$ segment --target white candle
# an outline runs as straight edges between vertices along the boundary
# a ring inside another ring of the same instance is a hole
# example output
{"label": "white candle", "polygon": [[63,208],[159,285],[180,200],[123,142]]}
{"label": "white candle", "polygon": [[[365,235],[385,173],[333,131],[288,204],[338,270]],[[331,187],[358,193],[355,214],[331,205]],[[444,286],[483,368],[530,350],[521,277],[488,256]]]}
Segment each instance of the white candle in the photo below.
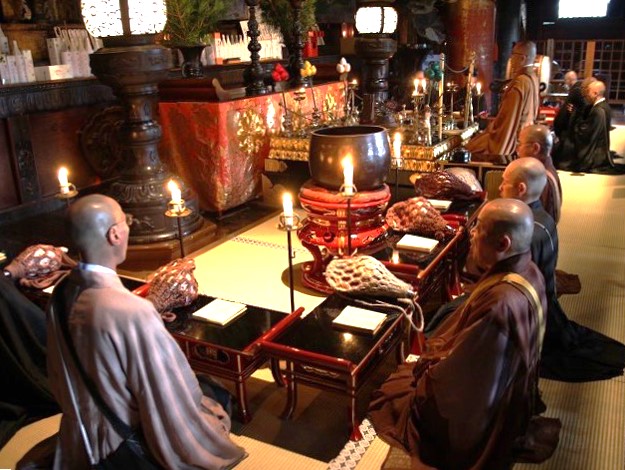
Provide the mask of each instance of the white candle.
{"label": "white candle", "polygon": [[393,143],[393,157],[396,161],[397,166],[399,167],[401,160],[401,154],[402,138],[401,133],[397,132],[394,134]]}
{"label": "white candle", "polygon": [[354,171],[351,155],[347,155],[342,161],[344,180],[344,192],[348,195],[352,195],[354,190],[353,185],[353,169]]}
{"label": "white candle", "polygon": [[422,86],[424,95],[426,93],[427,85],[427,81],[426,79],[422,79]]}
{"label": "white candle", "polygon": [[61,167],[58,171],[58,179],[60,188],[60,192],[63,194],[68,194],[70,190],[69,187],[68,175],[68,171],[66,167]]}
{"label": "white candle", "polygon": [[293,204],[292,197],[290,193],[287,192],[283,194],[282,200],[283,204],[283,208],[284,224],[286,228],[292,228],[294,223]]}
{"label": "white candle", "polygon": [[477,82],[476,85],[477,94],[480,95],[481,93],[481,82]]}
{"label": "white candle", "polygon": [[182,202],[181,191],[177,184],[172,180],[170,180],[168,184],[168,188],[171,194],[171,204],[180,206]]}
{"label": "white candle", "polygon": [[420,81],[420,80],[415,78],[413,82],[414,88],[413,96],[414,96],[419,93],[418,92]]}
{"label": "white candle", "polygon": [[399,253],[397,250],[393,250],[392,253],[391,262],[394,264],[399,264]]}

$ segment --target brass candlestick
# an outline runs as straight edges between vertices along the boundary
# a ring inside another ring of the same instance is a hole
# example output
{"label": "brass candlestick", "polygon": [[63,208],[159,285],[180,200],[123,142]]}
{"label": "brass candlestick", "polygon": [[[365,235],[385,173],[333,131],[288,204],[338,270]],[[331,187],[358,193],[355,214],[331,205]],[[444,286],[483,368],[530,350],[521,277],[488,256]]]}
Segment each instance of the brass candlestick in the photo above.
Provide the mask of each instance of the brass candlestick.
{"label": "brass candlestick", "polygon": [[181,219],[185,218],[191,215],[193,211],[185,206],[185,201],[181,198],[179,202],[171,200],[168,204],[168,209],[165,213],[166,216],[172,218],[176,218],[177,227],[177,231],[180,249],[181,257],[182,258],[186,257],[184,246]]}
{"label": "brass candlestick", "polygon": [[300,218],[294,214],[288,217],[290,221],[283,215],[280,216],[278,229],[287,232],[287,242],[289,266],[289,278],[290,302],[291,312],[295,311],[294,292],[293,260],[295,256],[292,247],[292,237],[291,233],[301,228],[301,223]]}

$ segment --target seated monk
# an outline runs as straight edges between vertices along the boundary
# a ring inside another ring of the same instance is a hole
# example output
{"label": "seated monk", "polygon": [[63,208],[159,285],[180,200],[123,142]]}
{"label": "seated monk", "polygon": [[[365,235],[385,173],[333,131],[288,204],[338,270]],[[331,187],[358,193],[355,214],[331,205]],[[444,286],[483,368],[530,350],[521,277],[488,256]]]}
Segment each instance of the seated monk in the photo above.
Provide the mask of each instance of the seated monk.
{"label": "seated monk", "polygon": [[544,209],[553,219],[557,224],[560,219],[562,200],[562,190],[560,180],[556,169],[553,163],[550,153],[553,146],[553,138],[548,128],[543,125],[532,125],[526,127],[521,131],[517,148],[517,154],[519,158],[533,157],[541,162],[546,170],[547,182],[540,196],[540,200]]}
{"label": "seated monk", "polygon": [[[405,449],[414,459],[413,468],[471,468],[503,469],[512,466],[519,443],[524,441],[534,411],[541,343],[545,325],[544,314],[546,307],[544,279],[531,258],[530,247],[534,225],[531,211],[525,203],[511,199],[497,199],[485,205],[471,234],[471,252],[480,267],[486,270],[470,296],[436,331],[436,335],[426,341],[426,350],[417,362],[401,365],[374,394],[368,411],[378,435],[389,444]],[[557,445],[557,437],[551,443],[547,458]]]}
{"label": "seated monk", "polygon": [[557,298],[557,292],[555,270],[559,248],[557,228],[553,218],[544,210],[540,200],[540,196],[547,181],[547,170],[538,160],[531,158],[523,158],[510,163],[506,168],[500,188],[501,197],[518,199],[528,204],[534,215],[534,231],[531,248],[532,258],[541,271],[545,279],[547,306],[547,322],[541,364],[541,376],[549,379],[574,382],[606,379],[622,375],[625,367],[625,345],[598,332],[569,320]]}
{"label": "seated monk", "polygon": [[534,72],[534,61],[536,54],[536,44],[529,42],[517,42],[513,47],[510,62],[513,78],[502,97],[500,107],[497,115],[484,132],[473,138],[465,147],[472,153],[472,161],[489,161],[495,163],[507,163],[515,148],[521,129],[534,123],[539,111],[540,102],[538,78]]}

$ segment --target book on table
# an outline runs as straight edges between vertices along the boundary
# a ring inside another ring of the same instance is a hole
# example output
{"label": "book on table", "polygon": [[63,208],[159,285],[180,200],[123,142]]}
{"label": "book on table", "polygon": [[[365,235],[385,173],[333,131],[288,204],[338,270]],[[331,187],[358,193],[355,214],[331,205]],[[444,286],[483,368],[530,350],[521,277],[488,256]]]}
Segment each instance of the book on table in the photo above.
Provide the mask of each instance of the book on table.
{"label": "book on table", "polygon": [[444,211],[448,210],[452,202],[452,201],[448,200],[432,199],[428,199],[428,200],[432,205],[434,208],[440,211]]}
{"label": "book on table", "polygon": [[225,326],[237,318],[245,312],[248,307],[244,304],[221,299],[215,299],[192,314],[193,318],[205,321],[219,325]]}
{"label": "book on table", "polygon": [[374,311],[352,306],[346,306],[341,312],[333,321],[333,325],[337,328],[355,332],[375,335],[380,329],[388,317],[385,313]]}
{"label": "book on table", "polygon": [[438,240],[433,239],[410,234],[405,234],[397,243],[395,248],[399,249],[415,251],[420,251],[428,253],[432,252],[438,244]]}

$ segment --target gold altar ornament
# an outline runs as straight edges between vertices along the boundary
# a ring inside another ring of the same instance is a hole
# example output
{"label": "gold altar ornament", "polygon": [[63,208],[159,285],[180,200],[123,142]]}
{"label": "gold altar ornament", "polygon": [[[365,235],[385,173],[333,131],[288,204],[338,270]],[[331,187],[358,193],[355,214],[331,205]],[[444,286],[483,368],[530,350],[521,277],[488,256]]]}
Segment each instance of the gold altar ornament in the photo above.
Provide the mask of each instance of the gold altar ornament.
{"label": "gold altar ornament", "polygon": [[266,130],[266,125],[263,119],[255,109],[250,108],[244,111],[239,117],[237,125],[237,130],[238,144],[240,149],[247,154],[254,154],[258,153],[262,145]]}

